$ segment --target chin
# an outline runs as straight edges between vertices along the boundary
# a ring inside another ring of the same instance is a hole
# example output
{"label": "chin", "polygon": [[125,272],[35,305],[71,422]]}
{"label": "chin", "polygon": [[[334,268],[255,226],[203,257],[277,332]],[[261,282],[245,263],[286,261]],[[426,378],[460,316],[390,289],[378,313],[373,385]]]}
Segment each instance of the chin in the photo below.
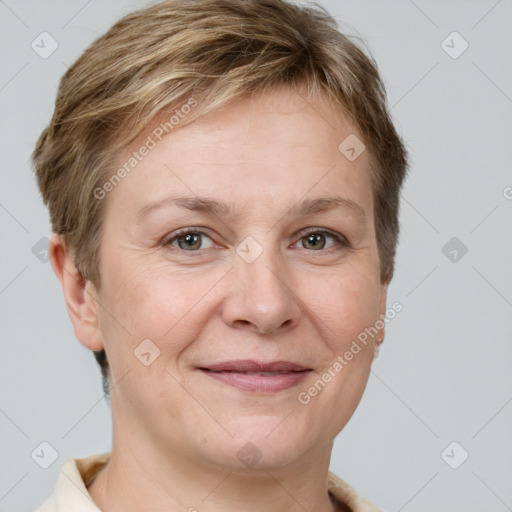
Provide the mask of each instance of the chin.
{"label": "chin", "polygon": [[233,437],[229,439],[226,435],[221,439],[213,441],[209,446],[216,446],[216,451],[208,455],[216,464],[235,470],[267,470],[281,468],[294,462],[314,447],[314,441],[308,433],[306,428],[302,429],[286,419],[286,413],[281,416],[253,416],[241,419],[231,423],[227,429]]}

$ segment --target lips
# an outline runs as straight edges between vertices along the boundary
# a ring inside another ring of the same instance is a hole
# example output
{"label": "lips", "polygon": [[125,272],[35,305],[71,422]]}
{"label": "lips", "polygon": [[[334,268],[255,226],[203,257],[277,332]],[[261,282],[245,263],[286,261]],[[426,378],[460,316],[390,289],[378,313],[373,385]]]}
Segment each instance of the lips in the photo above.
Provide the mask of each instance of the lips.
{"label": "lips", "polygon": [[209,365],[203,368],[204,369],[216,372],[228,371],[237,372],[247,372],[251,373],[262,372],[298,372],[308,370],[308,368],[295,363],[285,361],[263,362],[259,362],[251,360],[238,360],[236,361],[230,361]]}
{"label": "lips", "polygon": [[281,391],[289,388],[297,384],[304,379],[311,369],[293,362],[283,361],[261,362],[249,360],[238,360],[218,363],[199,368],[207,376],[221,383],[247,391],[270,393]]}

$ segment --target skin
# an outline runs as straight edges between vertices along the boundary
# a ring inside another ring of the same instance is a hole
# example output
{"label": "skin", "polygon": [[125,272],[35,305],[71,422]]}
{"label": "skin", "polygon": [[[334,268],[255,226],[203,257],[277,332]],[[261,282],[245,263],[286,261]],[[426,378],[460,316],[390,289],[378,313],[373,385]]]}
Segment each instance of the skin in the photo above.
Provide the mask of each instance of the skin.
{"label": "skin", "polygon": [[[334,437],[342,430],[354,412],[364,392],[373,359],[375,343],[384,339],[382,330],[305,406],[298,401],[298,394],[314,384],[367,326],[373,325],[386,311],[387,282],[380,281],[368,152],[350,162],[337,147],[351,133],[361,136],[345,116],[329,107],[321,95],[306,100],[295,91],[285,88],[238,100],[170,134],[157,144],[133,171],[107,195],[100,259],[101,290],[81,281],[58,235],[52,235],[52,265],[61,283],[77,339],[90,350],[106,349],[111,368],[113,429],[112,458],[88,490],[102,511],[181,511],[195,508],[200,511],[344,510],[328,496],[326,479]],[[297,386],[274,393],[246,391],[218,382],[199,370],[198,366],[239,359],[292,361],[312,369]],[[210,198],[228,204],[234,213],[230,216],[194,211],[172,205],[153,211],[140,221],[136,213],[147,204],[172,195]],[[286,214],[304,199],[339,196],[357,203],[364,213],[363,217],[344,207],[302,216]],[[181,249],[173,233],[188,226],[204,234],[192,250]],[[143,339],[151,339],[161,354],[147,367],[133,353]],[[235,250],[250,235],[264,252],[249,264]],[[330,236],[319,236],[319,244],[308,243],[306,228],[326,229],[345,236],[350,245],[343,245]],[[236,454],[250,441],[262,458],[250,468]],[[119,166],[146,140],[157,120],[118,159]]]}

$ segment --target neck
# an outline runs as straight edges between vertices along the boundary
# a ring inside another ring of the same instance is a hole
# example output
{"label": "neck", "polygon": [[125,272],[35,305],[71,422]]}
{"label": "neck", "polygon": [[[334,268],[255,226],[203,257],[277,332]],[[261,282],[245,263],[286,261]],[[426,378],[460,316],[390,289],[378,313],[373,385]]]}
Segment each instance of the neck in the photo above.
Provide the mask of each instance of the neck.
{"label": "neck", "polygon": [[338,510],[331,500],[327,488],[327,477],[331,446],[326,446],[322,453],[283,468],[276,468],[243,470],[209,466],[208,464],[200,464],[184,454],[173,452],[172,458],[161,449],[153,449],[140,442],[116,443],[115,436],[111,458],[105,467],[97,476],[87,491],[100,509],[110,512],[154,511],[163,510],[170,512],[216,512],[264,510],[270,512],[313,510],[327,512]]}

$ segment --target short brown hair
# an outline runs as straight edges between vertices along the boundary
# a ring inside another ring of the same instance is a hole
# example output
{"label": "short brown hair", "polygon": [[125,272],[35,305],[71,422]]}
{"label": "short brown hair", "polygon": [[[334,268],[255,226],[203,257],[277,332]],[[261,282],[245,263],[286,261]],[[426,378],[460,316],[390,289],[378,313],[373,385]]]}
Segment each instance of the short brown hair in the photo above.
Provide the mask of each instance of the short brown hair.
{"label": "short brown hair", "polygon": [[[182,124],[191,122],[200,115],[243,95],[261,92],[280,86],[306,86],[308,95],[319,92],[335,106],[341,109],[358,128],[368,149],[371,161],[376,233],[382,281],[392,278],[399,230],[399,194],[407,169],[407,152],[393,125],[386,103],[385,88],[372,57],[348,36],[339,31],[335,20],[318,4],[300,6],[285,0],[166,0],[155,5],[128,14],[92,43],[61,79],[52,120],[40,136],[32,156],[34,168],[43,200],[49,209],[53,231],[61,235],[82,277],[100,288],[99,255],[104,202],[93,192],[103,186],[112,174],[116,152],[130,143],[158,113],[185,104],[192,96],[198,103]],[[103,388],[108,395],[108,361],[103,350],[94,353],[103,373]]]}

